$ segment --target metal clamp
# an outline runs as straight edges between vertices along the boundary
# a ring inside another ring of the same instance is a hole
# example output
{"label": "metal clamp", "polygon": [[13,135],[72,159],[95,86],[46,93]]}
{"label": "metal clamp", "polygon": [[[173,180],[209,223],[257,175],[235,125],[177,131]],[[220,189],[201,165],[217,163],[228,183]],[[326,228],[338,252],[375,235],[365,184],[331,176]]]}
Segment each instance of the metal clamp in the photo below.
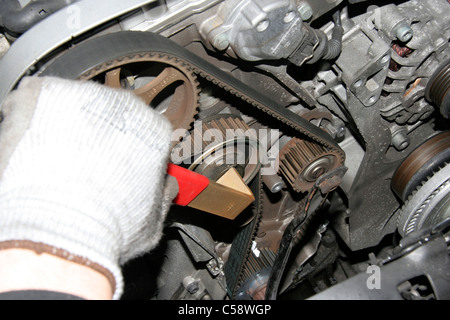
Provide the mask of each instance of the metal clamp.
{"label": "metal clamp", "polygon": [[342,181],[343,176],[344,176],[348,169],[347,167],[343,166],[341,166],[323,175],[317,179],[315,186],[321,190],[322,194],[326,194],[334,190],[339,186]]}

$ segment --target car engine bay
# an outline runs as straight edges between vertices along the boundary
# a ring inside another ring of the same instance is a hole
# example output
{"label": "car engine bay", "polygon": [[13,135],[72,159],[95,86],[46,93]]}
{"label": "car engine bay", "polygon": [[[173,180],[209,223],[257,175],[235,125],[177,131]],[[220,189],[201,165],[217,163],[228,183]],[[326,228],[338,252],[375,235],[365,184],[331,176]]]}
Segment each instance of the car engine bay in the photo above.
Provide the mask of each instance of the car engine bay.
{"label": "car engine bay", "polygon": [[[123,299],[186,300],[402,299],[407,300],[450,299],[450,46],[450,0],[377,1],[365,0],[135,0],[125,1],[57,0],[0,0],[0,105],[24,76],[52,76],[98,82],[108,86],[129,89],[169,119],[174,129],[171,162],[217,182],[233,167],[254,195],[252,203],[235,218],[220,216],[191,207],[173,205],[166,222],[164,236],[158,248],[124,266],[125,288]],[[215,206],[233,206],[224,196]]]}

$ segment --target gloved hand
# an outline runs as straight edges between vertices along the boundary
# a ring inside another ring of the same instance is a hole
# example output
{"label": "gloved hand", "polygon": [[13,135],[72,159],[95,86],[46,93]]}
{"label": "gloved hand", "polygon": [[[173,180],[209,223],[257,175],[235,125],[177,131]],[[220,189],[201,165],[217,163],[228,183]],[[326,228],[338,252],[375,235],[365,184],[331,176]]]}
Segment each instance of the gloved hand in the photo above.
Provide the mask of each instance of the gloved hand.
{"label": "gloved hand", "polygon": [[81,82],[49,78],[25,78],[17,91],[11,94],[3,110],[4,118],[0,128],[0,249],[20,248],[49,253],[91,267],[105,275],[115,289],[113,298],[118,299],[122,293],[123,283],[120,265],[152,249],[160,239],[165,215],[170,205],[171,196],[164,197],[164,188],[170,144],[171,126],[167,120],[142,102],[128,91],[108,88],[92,82]]}

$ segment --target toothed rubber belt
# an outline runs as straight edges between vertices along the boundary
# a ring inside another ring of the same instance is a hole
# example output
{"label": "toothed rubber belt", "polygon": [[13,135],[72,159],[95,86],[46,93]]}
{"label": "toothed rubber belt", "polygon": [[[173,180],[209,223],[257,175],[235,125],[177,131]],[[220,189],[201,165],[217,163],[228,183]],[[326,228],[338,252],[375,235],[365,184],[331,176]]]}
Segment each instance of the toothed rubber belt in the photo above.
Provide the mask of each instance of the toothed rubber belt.
{"label": "toothed rubber belt", "polygon": [[78,55],[75,50],[69,50],[46,66],[40,74],[45,75],[52,75],[69,79],[78,79],[97,66],[92,66],[92,61],[99,60],[103,64],[109,60],[113,61],[119,57],[123,57],[123,53],[116,53],[125,50],[129,56],[151,53],[169,59],[174,59],[179,63],[191,68],[193,72],[223,88],[230,93],[254,106],[285,124],[301,134],[299,138],[306,136],[317,143],[337,152],[340,157],[340,162],[344,164],[345,154],[329,134],[315,126],[306,120],[282,106],[225,72],[191,52],[175,43],[169,39],[154,33],[126,31],[107,35],[91,39],[76,46],[85,48],[83,56]]}
{"label": "toothed rubber belt", "polygon": [[[251,105],[280,121],[280,126],[286,125],[298,133],[298,138],[304,139],[306,137],[329,150],[337,155],[339,164],[343,164],[345,160],[345,154],[329,134],[315,126],[305,119],[294,113],[210,63],[167,38],[153,33],[126,31],[107,35],[91,39],[76,46],[75,48],[83,48],[83,55],[79,55],[77,50],[69,50],[52,61],[41,70],[40,75],[50,75],[70,79],[88,78],[87,74],[96,68],[103,68],[111,60],[111,64],[126,53],[130,60],[135,56],[151,54],[165,61],[171,61],[215,84]],[[251,248],[251,243],[257,229],[260,217],[258,216],[239,233],[233,242],[232,247],[225,271],[228,285],[229,295],[233,297],[239,284],[242,280],[240,277]],[[253,191],[259,194],[261,188],[258,177]],[[256,200],[257,215],[261,211],[259,207],[261,198]],[[92,65],[92,61],[102,61],[97,65]]]}

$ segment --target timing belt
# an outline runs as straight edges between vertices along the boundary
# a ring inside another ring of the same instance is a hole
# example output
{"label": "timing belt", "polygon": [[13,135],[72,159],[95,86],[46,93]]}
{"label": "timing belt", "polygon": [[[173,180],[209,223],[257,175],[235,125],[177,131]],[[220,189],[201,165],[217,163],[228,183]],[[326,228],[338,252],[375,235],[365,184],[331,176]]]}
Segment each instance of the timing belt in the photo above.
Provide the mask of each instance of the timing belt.
{"label": "timing belt", "polygon": [[[190,51],[167,38],[157,34],[148,32],[140,32],[126,31],[124,32],[114,33],[99,37],[80,44],[79,46],[89,45],[89,41],[95,41],[98,48],[115,48],[110,44],[117,42],[122,47],[130,46],[130,50],[127,54],[130,60],[137,56],[150,54],[163,60],[168,61],[172,60],[177,65],[181,65],[244,101],[294,130],[300,135],[298,138],[303,138],[307,137],[311,140],[337,154],[340,163],[344,164],[345,158],[345,153],[328,133],[314,125],[302,117],[277,103],[241,81]],[[70,72],[71,67],[66,65],[58,65],[58,57],[55,63],[52,62],[48,67],[44,67],[46,74],[52,74],[52,70],[58,70],[57,74],[61,77],[74,78],[75,75]],[[84,61],[78,57],[78,64],[87,63],[88,59]],[[84,71],[88,71],[88,65],[85,70],[75,77],[77,78],[81,77]],[[66,76],[64,69],[68,70]],[[69,49],[67,56],[71,53]]]}
{"label": "timing belt", "polygon": [[[329,134],[315,126],[303,118],[278,104],[232,76],[183,48],[173,43],[166,38],[153,34],[154,39],[158,46],[161,53],[172,55],[181,60],[194,70],[193,72],[208,80],[248,103],[287,125],[302,135],[309,137],[310,139],[336,153],[339,157],[339,161],[342,165],[345,160],[345,154]],[[262,178],[260,173],[251,186],[256,199],[252,210],[255,210],[255,219],[238,233],[233,240],[228,260],[225,266],[225,273],[227,284],[228,294],[231,298],[235,298],[236,293],[240,285],[245,281],[242,277],[247,261],[251,253],[251,248],[252,242],[256,234],[262,213]],[[284,262],[289,253],[287,253],[280,259]],[[269,286],[274,284],[269,283]]]}
{"label": "timing belt", "polygon": [[[171,61],[215,84],[243,101],[269,115],[280,122],[280,125],[286,125],[298,133],[298,138],[307,138],[335,153],[338,157],[338,161],[343,164],[345,160],[345,153],[328,133],[315,126],[305,119],[252,88],[221,69],[167,38],[160,35],[148,32],[140,32],[127,31],[105,35],[94,39],[100,47],[108,48],[111,42],[119,41],[122,47],[130,45],[129,60],[139,55],[150,54],[165,61]],[[233,296],[240,281],[240,276],[250,253],[251,245],[261,217],[261,176],[258,174],[253,190],[256,195],[255,209],[258,216],[238,233],[232,245],[230,259],[227,263],[226,269],[229,294]],[[55,64],[50,64],[49,69],[56,68],[63,71],[65,66],[58,66],[58,60]],[[64,77],[64,72],[59,72],[59,76]],[[88,43],[83,43],[79,46],[88,45]],[[66,76],[72,78],[73,74]],[[51,70],[47,70],[50,75]]]}
{"label": "timing belt", "polygon": [[230,252],[224,269],[227,286],[228,296],[234,300],[237,291],[242,283],[246,280],[243,276],[243,272],[246,267],[246,264],[251,252],[252,243],[256,235],[262,214],[263,205],[262,198],[262,177],[260,172],[258,174],[249,186],[255,196],[255,200],[251,208],[252,213],[255,217],[252,221],[242,228],[235,236],[232,242]]}

